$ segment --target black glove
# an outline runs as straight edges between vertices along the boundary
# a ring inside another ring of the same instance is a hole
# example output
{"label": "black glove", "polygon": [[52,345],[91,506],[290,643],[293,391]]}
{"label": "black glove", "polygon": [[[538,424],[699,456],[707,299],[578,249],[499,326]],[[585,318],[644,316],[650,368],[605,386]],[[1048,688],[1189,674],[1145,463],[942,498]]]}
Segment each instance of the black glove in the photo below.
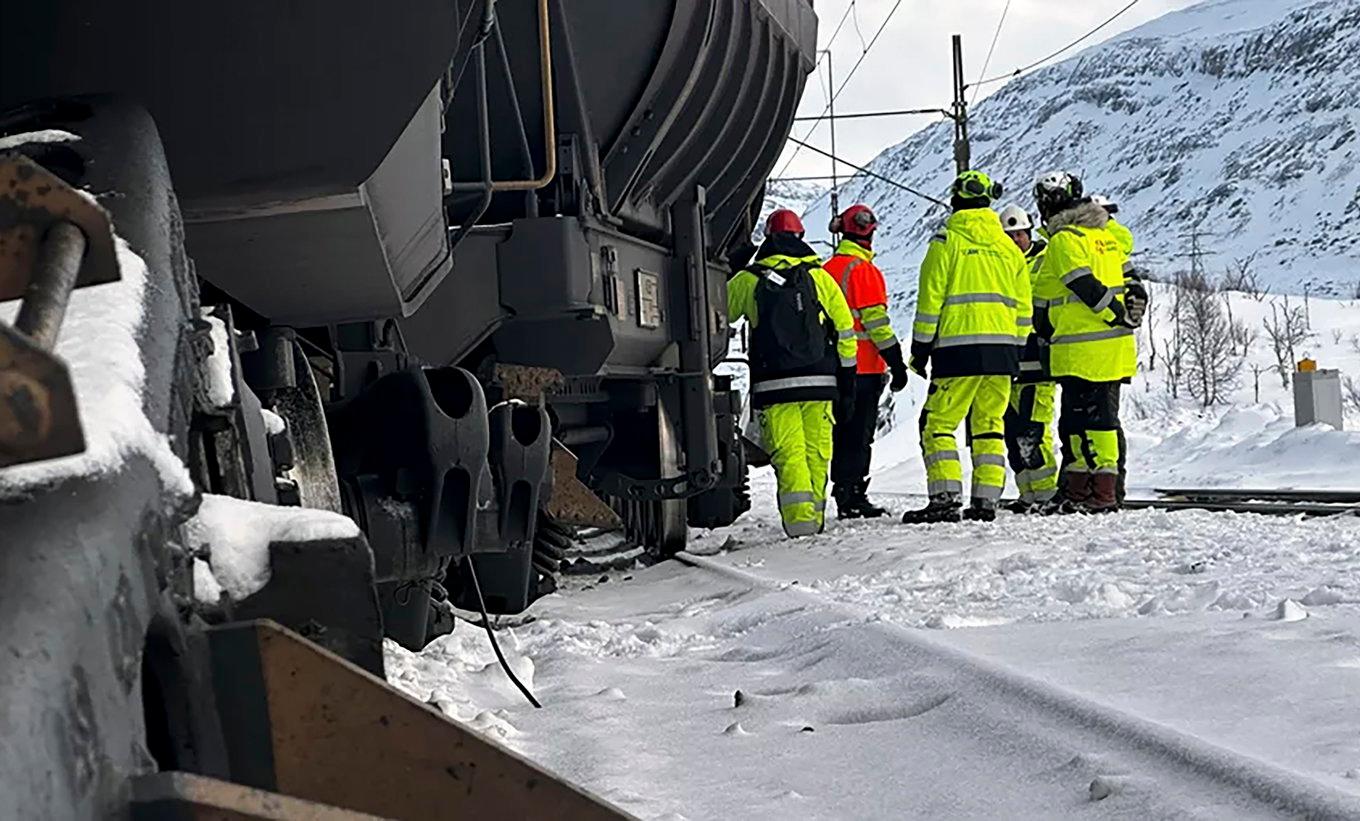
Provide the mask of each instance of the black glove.
{"label": "black glove", "polygon": [[[1108,308],[1115,314],[1114,319],[1106,321],[1109,326],[1123,328],[1136,329],[1139,323],[1132,320],[1129,313],[1125,308],[1126,307],[1117,300],[1113,300]],[[1138,318],[1141,320],[1141,313]]]}
{"label": "black glove", "polygon": [[914,341],[911,346],[909,364],[910,370],[916,373],[923,378],[927,378],[927,365],[931,351],[931,344]]}
{"label": "black glove", "polygon": [[855,392],[857,367],[840,367],[837,372],[836,378],[838,391],[838,399],[836,403],[836,420],[842,422],[848,420],[853,414],[855,406]]}
{"label": "black glove", "polygon": [[1134,280],[1127,282],[1125,297],[1125,312],[1132,327],[1140,326],[1149,304],[1149,296],[1141,281]]}
{"label": "black glove", "polygon": [[908,383],[908,370],[904,362],[900,343],[895,343],[889,347],[879,351],[880,355],[888,365],[891,373],[890,389],[894,392],[900,392]]}

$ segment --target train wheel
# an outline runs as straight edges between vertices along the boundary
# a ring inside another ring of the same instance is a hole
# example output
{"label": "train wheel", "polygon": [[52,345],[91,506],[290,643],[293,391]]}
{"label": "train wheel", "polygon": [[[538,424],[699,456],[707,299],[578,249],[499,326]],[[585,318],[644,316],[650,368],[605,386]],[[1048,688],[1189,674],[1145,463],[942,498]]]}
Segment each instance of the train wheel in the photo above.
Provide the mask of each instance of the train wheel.
{"label": "train wheel", "polygon": [[312,368],[300,344],[292,342],[292,353],[296,387],[274,390],[272,411],[284,420],[289,444],[290,457],[280,473],[279,478],[295,489],[296,503],[303,507],[323,509],[338,513],[344,513],[328,428],[320,393]]}

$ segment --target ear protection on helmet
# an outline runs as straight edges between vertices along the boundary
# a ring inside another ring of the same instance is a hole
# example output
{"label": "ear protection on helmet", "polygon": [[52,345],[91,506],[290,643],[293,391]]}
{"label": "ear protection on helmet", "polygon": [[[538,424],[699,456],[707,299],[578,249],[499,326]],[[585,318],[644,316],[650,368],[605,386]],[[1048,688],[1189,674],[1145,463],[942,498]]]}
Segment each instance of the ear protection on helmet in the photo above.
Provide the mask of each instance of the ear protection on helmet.
{"label": "ear protection on helmet", "polygon": [[953,187],[953,194],[968,199],[979,198],[998,199],[1004,195],[1004,188],[999,182],[995,182],[981,172],[973,171],[966,171],[957,178]]}
{"label": "ear protection on helmet", "polygon": [[846,217],[848,217],[854,230],[849,233],[862,236],[876,228],[877,222],[876,216],[868,206],[856,205],[848,209],[842,214],[833,216],[827,229],[832,233],[838,234],[847,233]]}

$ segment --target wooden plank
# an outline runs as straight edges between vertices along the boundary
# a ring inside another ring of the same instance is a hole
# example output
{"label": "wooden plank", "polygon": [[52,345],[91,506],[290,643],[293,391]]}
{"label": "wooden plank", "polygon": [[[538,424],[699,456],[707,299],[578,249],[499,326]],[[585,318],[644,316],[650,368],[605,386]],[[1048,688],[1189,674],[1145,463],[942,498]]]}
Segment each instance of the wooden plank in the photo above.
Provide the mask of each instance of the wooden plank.
{"label": "wooden plank", "polygon": [[495,742],[396,691],[380,679],[274,623],[261,621],[213,627],[209,632],[218,707],[227,736],[233,780],[296,797],[400,819],[551,818],[563,821],[614,821],[633,817],[572,785]]}
{"label": "wooden plank", "polygon": [[132,799],[130,808],[132,821],[381,821],[382,817],[351,811],[185,772],[162,772],[135,778],[131,783]]}

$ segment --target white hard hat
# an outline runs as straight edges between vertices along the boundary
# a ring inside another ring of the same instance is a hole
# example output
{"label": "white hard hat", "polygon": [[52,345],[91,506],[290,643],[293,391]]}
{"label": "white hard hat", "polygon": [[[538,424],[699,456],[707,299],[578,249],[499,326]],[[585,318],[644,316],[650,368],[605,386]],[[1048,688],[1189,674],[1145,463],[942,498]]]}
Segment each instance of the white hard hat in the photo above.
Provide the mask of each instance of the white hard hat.
{"label": "white hard hat", "polygon": [[1030,216],[1024,209],[1015,204],[1010,204],[1001,210],[999,216],[1003,229],[1007,232],[1012,232],[1020,230],[1030,230],[1033,226]]}
{"label": "white hard hat", "polygon": [[1091,202],[1096,205],[1100,206],[1110,214],[1115,214],[1119,210],[1118,205],[1105,196],[1099,194],[1091,195]]}

